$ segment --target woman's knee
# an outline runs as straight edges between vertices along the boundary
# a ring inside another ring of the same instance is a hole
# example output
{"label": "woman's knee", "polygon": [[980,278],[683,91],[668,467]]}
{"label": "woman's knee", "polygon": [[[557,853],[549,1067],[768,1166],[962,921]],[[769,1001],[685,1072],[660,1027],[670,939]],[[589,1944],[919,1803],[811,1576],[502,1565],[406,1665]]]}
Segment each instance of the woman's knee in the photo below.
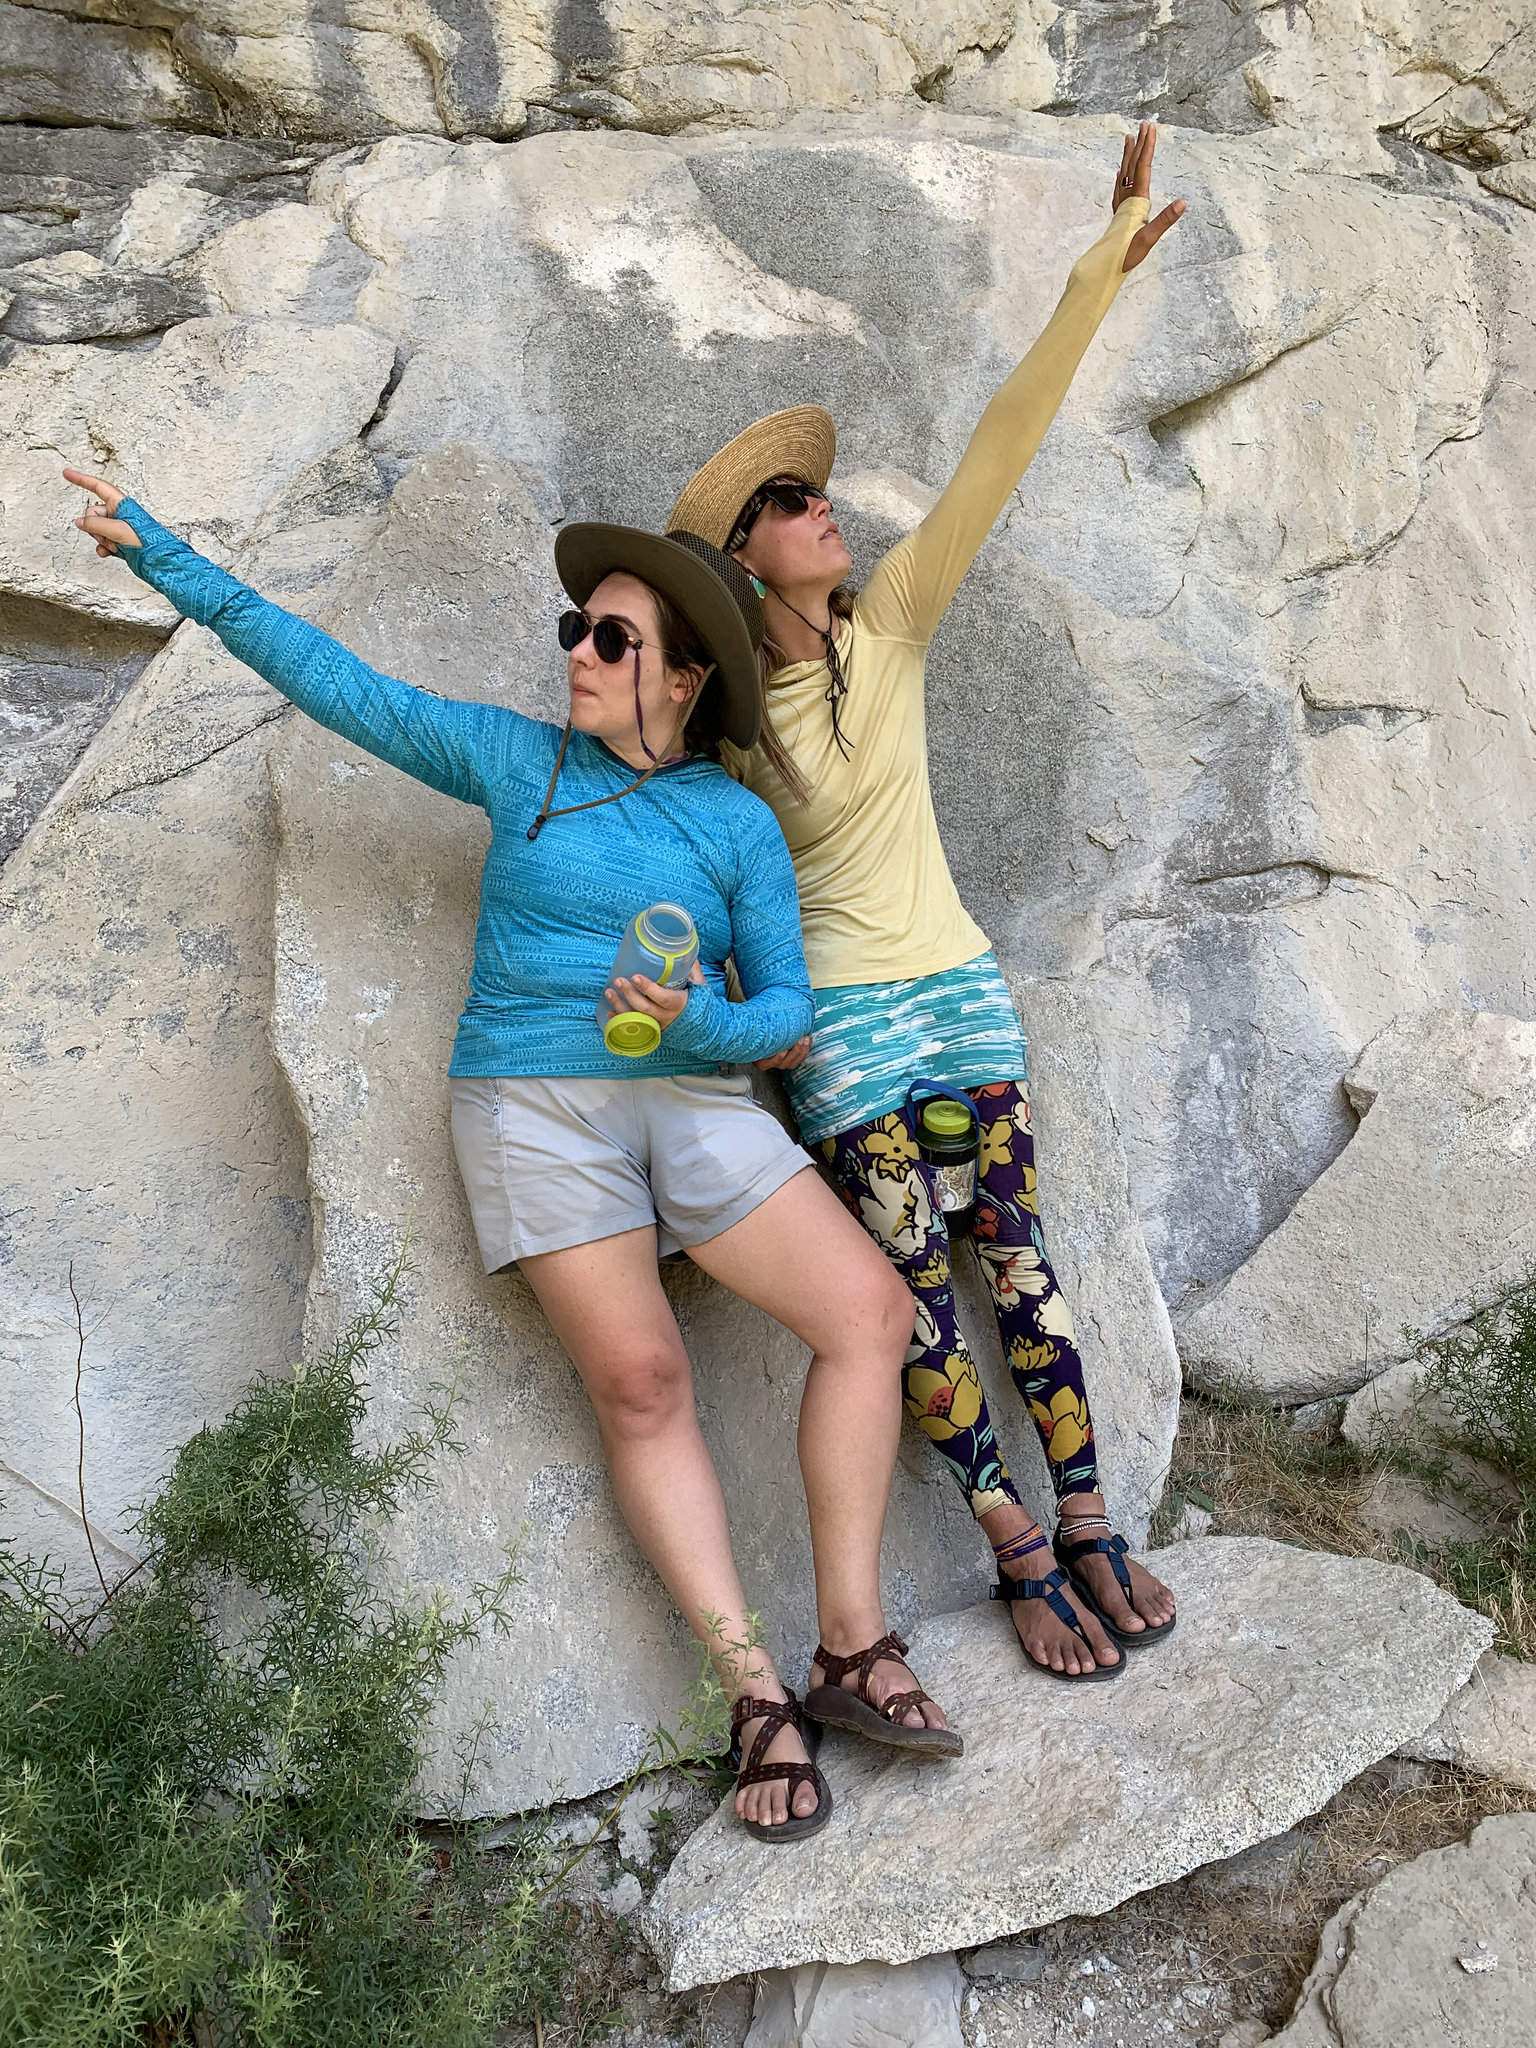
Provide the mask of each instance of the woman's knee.
{"label": "woman's knee", "polygon": [[666,1433],[681,1417],[693,1415],[692,1372],[682,1346],[639,1340],[619,1354],[605,1360],[600,1368],[584,1371],[583,1378],[603,1428],[628,1438],[641,1439]]}
{"label": "woman's knee", "polygon": [[850,1305],[860,1323],[875,1331],[881,1340],[902,1355],[912,1339],[917,1309],[917,1302],[900,1270],[871,1244],[872,1256],[860,1261],[860,1269],[852,1281]]}

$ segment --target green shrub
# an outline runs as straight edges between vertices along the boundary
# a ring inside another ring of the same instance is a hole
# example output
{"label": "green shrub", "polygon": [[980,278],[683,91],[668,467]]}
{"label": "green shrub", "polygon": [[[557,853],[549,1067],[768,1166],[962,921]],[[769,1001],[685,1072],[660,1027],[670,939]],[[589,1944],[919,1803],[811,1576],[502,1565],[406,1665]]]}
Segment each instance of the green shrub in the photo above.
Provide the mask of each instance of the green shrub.
{"label": "green shrub", "polygon": [[1496,1648],[1522,1659],[1536,1658],[1536,1278],[1535,1274],[1474,1318],[1461,1333],[1423,1347],[1418,1411],[1407,1423],[1381,1432],[1382,1449],[1440,1498],[1452,1498],[1486,1524],[1481,1537],[1442,1545],[1433,1561],[1457,1597],[1491,1617],[1498,1631]]}
{"label": "green shrub", "polygon": [[1422,1383],[1441,1398],[1456,1424],[1452,1447],[1495,1467],[1536,1504],[1536,1276],[1531,1277],[1493,1306],[1475,1317],[1459,1336],[1428,1345]]}
{"label": "green shrub", "polygon": [[384,1522],[408,1494],[428,1484],[432,1459],[459,1450],[448,1389],[399,1442],[372,1454],[359,1448],[364,1366],[395,1328],[407,1257],[403,1248],[362,1314],[323,1358],[253,1382],[235,1412],[182,1447],[167,1485],[138,1522],[147,1558],[95,1607],[69,1596],[48,1566],[0,1549],[0,2048],[100,2048],[181,2041],[255,2048],[480,2048],[510,2018],[554,2009],[563,1962],[557,1924],[536,1888],[539,1840],[491,1858],[467,1827],[436,1833],[430,1851],[409,1817],[428,1716],[453,1650],[503,1620],[513,1568],[458,1607],[390,1598],[377,1571]]}

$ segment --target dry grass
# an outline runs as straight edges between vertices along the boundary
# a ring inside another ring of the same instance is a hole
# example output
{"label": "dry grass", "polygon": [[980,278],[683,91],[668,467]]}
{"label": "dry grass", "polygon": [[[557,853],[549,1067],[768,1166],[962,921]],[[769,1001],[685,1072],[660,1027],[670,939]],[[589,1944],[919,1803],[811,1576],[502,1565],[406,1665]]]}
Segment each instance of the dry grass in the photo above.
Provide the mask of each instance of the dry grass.
{"label": "dry grass", "polygon": [[[1509,1487],[1497,1494],[1469,1483],[1465,1475],[1474,1445],[1462,1433],[1451,1439],[1423,1420],[1383,1428],[1370,1451],[1358,1449],[1339,1434],[1342,1403],[1328,1404],[1312,1427],[1298,1428],[1284,1412],[1239,1395],[1185,1396],[1169,1479],[1153,1530],[1153,1542],[1167,1540],[1188,1501],[1212,1514],[1212,1534],[1262,1535],[1347,1556],[1368,1556],[1411,1566],[1490,1619],[1497,1629],[1496,1647],[1506,1654],[1536,1661],[1536,1491]],[[1414,1529],[1385,1527],[1368,1512],[1377,1483],[1390,1470],[1405,1474],[1429,1498],[1472,1510],[1489,1532],[1474,1541],[1432,1540]]]}
{"label": "dry grass", "polygon": [[1339,1435],[1336,1418],[1308,1430],[1295,1429],[1284,1412],[1236,1397],[1207,1398],[1191,1395],[1184,1398],[1169,1478],[1156,1527],[1165,1538],[1189,1501],[1213,1514],[1212,1534],[1264,1535],[1353,1557],[1383,1554],[1381,1534],[1365,1519],[1364,1508],[1384,1461],[1364,1456]]}

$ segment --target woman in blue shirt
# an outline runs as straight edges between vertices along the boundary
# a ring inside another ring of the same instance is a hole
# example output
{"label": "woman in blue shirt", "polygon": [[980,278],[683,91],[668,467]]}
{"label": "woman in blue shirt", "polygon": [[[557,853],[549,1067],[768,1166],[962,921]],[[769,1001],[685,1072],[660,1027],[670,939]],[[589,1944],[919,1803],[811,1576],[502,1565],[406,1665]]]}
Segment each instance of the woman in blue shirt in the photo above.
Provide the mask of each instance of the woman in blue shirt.
{"label": "woman in blue shirt", "polygon": [[[683,1247],[701,1268],[792,1330],[811,1350],[797,1439],[810,1516],[825,1683],[807,1697],[816,1714],[899,1747],[957,1755],[961,1744],[907,1671],[879,1608],[878,1550],[901,1418],[901,1362],[913,1326],[911,1295],[732,1066],[785,1049],[809,1028],[812,1010],[792,867],[773,814],[712,759],[722,738],[750,744],[760,717],[761,608],[745,572],[705,541],[587,523],[561,531],[556,566],[578,609],[561,618],[571,704],[564,730],[500,706],[440,698],[375,671],[320,630],[273,605],[203,558],[101,478],[64,471],[99,500],[76,524],[321,724],[437,790],[485,809],[491,821],[470,987],[450,1066],[454,1138],[486,1270],[518,1262],[582,1378],[597,1412],[611,1481],[632,1532],[721,1672],[743,1755],[736,1810],[766,1840],[795,1840],[826,1825],[832,1799],[810,1756],[811,1730],[752,1634],[732,1554],[724,1497],[696,1417],[689,1363],[657,1273],[657,1252]],[[653,1017],[661,1038],[644,1063],[609,1051],[594,1014],[622,933],[637,910],[656,900],[684,905],[699,930],[699,961],[689,985],[671,990],[639,976],[606,989],[613,1006]],[[723,970],[732,956],[746,1000],[727,1001]]]}

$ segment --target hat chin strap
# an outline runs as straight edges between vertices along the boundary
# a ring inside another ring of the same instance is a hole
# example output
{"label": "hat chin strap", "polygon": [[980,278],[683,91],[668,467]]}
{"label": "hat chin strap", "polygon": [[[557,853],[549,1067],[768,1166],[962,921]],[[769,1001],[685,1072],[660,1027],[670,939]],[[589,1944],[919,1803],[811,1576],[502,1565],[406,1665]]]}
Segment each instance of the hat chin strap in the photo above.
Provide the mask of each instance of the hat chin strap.
{"label": "hat chin strap", "polygon": [[[624,789],[578,805],[557,809],[550,808],[573,727],[567,718],[543,802],[525,837],[534,842],[551,818],[567,816],[619,800],[644,786],[665,762],[657,757],[645,741],[638,687],[640,652],[635,651],[635,704],[640,743],[650,763],[638,779]],[[701,691],[716,669],[716,663],[709,663],[699,687]]]}

